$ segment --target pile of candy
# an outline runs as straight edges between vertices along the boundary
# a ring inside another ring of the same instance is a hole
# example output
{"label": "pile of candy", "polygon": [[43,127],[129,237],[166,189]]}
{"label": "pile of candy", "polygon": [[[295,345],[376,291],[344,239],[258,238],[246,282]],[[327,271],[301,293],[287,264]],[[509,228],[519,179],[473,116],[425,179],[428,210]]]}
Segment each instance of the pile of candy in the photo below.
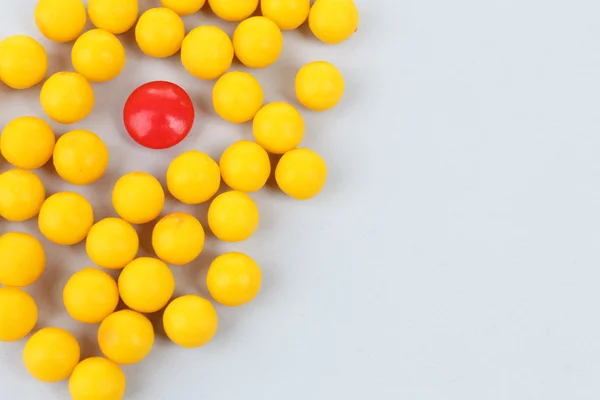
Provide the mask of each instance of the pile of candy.
{"label": "pile of candy", "polygon": [[[216,26],[199,26],[186,34],[181,16],[199,12],[206,0],[162,0],[162,7],[150,9],[138,17],[138,0],[89,0],[87,12],[82,0],[40,0],[35,10],[35,23],[46,38],[58,42],[75,42],[72,49],[73,72],[58,72],[45,81],[39,96],[44,110],[51,119],[62,124],[78,123],[94,109],[94,91],[90,82],[103,82],[116,78],[126,63],[126,51],[117,36],[135,27],[135,38],[142,52],[151,57],[170,57],[179,52],[185,69],[198,79],[217,80],[212,93],[215,112],[226,121],[241,123],[252,121],[254,141],[241,140],[225,150],[218,163],[200,151],[190,150],[173,159],[166,173],[168,192],[182,203],[193,205],[211,201],[207,221],[211,232],[220,240],[237,243],[251,237],[259,223],[259,210],[248,193],[262,189],[272,172],[268,153],[282,155],[275,169],[276,182],[284,193],[301,201],[318,195],[325,183],[328,168],[322,158],[312,150],[299,147],[305,133],[302,115],[290,104],[277,102],[265,105],[261,84],[248,72],[228,72],[235,57],[248,68],[264,68],[277,61],[283,46],[282,30],[296,29],[308,20],[309,29],[323,42],[335,44],[350,38],[358,28],[358,11],[352,0],[300,0],[260,0],[214,0],[207,0],[213,13],[226,21],[240,21],[232,38]],[[140,239],[132,224],[145,224],[159,218],[165,202],[165,190],[154,176],[141,171],[123,175],[114,186],[111,200],[119,218],[107,218],[94,223],[94,211],[86,198],[74,192],[59,192],[47,198],[43,183],[32,171],[52,160],[58,176],[73,185],[89,185],[100,179],[107,167],[110,153],[100,137],[87,130],[73,130],[57,138],[49,124],[37,117],[27,116],[15,119],[4,128],[0,137],[0,153],[15,168],[0,174],[0,216],[10,221],[23,221],[37,217],[40,232],[53,243],[68,246],[84,242],[89,259],[100,268],[120,271],[118,281],[99,268],[84,268],[70,278],[63,291],[64,306],[73,320],[98,325],[98,343],[104,357],[91,357],[80,362],[80,346],[71,333],[51,326],[38,331],[27,340],[23,355],[26,368],[38,380],[54,383],[68,378],[72,399],[116,400],[125,396],[125,376],[119,366],[143,361],[153,347],[154,327],[144,314],[164,309],[163,324],[169,340],[190,349],[208,343],[217,331],[218,317],[212,302],[192,294],[171,300],[176,283],[168,265],[185,265],[195,260],[204,249],[205,229],[195,216],[177,212],[161,218],[153,228],[152,243],[157,258],[137,257]],[[38,313],[34,299],[20,288],[33,284],[42,274],[46,264],[44,248],[37,239],[26,233],[10,232],[0,238],[0,341],[17,341],[27,336],[36,326]],[[141,145],[155,149],[169,148],[185,139],[194,123],[194,107],[185,90],[169,82],[150,82],[135,90],[125,104],[123,118],[128,133]],[[209,267],[207,287],[214,300],[226,306],[240,306],[253,300],[261,288],[261,268],[247,255],[229,252],[216,258]],[[0,80],[13,89],[28,89],[44,81],[49,60],[43,47],[30,36],[18,35],[0,41]],[[344,92],[344,80],[337,68],[322,60],[303,66],[296,75],[296,95],[302,106],[315,111],[329,110],[339,102]],[[83,33],[88,16],[97,28]],[[222,180],[231,189],[217,196]],[[129,309],[115,312],[120,298]],[[251,17],[259,7],[262,15]]]}

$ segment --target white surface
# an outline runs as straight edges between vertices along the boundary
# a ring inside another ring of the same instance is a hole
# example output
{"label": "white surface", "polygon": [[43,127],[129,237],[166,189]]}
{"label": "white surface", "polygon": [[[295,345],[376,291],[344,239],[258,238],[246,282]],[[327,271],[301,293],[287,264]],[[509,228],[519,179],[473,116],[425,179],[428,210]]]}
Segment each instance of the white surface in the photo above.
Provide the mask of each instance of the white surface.
{"label": "white surface", "polygon": [[[294,202],[272,189],[254,195],[263,214],[259,233],[246,243],[229,245],[210,240],[199,263],[176,269],[179,293],[206,293],[200,278],[213,256],[229,250],[246,251],[264,267],[264,289],[255,302],[238,310],[219,307],[220,332],[209,346],[192,351],[179,349],[160,336],[150,356],[141,364],[125,368],[128,379],[127,400],[341,399],[509,400],[596,399],[600,396],[600,290],[600,160],[599,154],[600,30],[596,0],[516,0],[358,0],[362,21],[357,36],[337,47],[322,45],[304,31],[286,33],[284,54],[274,67],[254,72],[265,88],[267,101],[293,100],[293,75],[306,62],[325,58],[339,66],[347,80],[347,94],[338,109],[320,114],[303,111],[309,129],[304,145],[321,153],[331,166],[327,189],[312,202]],[[110,171],[101,182],[81,190],[95,205],[98,218],[111,215],[110,188],[118,175],[140,169],[163,176],[169,160],[185,149],[202,149],[216,158],[230,142],[251,136],[249,125],[234,126],[215,117],[210,101],[211,84],[188,76],[177,60],[154,60],[141,56],[128,34],[128,67],[116,81],[96,86],[97,106],[92,116],[74,127],[96,130],[108,143],[111,151]],[[189,139],[173,150],[156,153],[133,144],[122,131],[121,108],[129,92],[140,84],[153,79],[172,80],[190,91],[201,115]],[[47,273],[31,290],[41,307],[40,326],[53,325],[72,329],[82,342],[85,355],[97,354],[95,328],[72,323],[61,305],[61,290],[70,273],[89,264],[82,247],[60,248],[43,241],[50,254]],[[0,399],[67,399],[67,384],[44,385],[29,378],[21,361],[23,342],[0,345]],[[22,32],[39,37],[32,18],[34,0],[2,3],[1,36]],[[20,93],[1,88],[0,124],[22,114],[43,115],[36,98],[39,88]],[[52,72],[69,67],[69,45],[55,45],[43,40],[53,58]],[[186,26],[217,23],[232,32],[234,26],[202,14],[186,18]],[[51,192],[72,188],[44,169],[40,173]],[[205,220],[206,207],[183,207],[170,200],[166,211],[187,210]],[[0,222],[0,233],[24,226]],[[60,134],[70,128],[55,125]],[[34,232],[35,221],[24,225]]]}

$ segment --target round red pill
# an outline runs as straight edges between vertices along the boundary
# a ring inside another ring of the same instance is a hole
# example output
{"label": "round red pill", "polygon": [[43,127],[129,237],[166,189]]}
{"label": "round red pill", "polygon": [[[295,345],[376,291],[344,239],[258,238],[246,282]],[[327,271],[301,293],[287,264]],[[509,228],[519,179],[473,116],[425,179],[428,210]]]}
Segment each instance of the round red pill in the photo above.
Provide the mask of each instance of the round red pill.
{"label": "round red pill", "polygon": [[123,117],[126,130],[135,141],[145,147],[153,149],[164,149],[169,148],[181,142],[189,133],[194,122],[195,113],[192,101],[186,91],[179,86],[170,82],[162,81],[147,82],[133,91],[125,104]]}

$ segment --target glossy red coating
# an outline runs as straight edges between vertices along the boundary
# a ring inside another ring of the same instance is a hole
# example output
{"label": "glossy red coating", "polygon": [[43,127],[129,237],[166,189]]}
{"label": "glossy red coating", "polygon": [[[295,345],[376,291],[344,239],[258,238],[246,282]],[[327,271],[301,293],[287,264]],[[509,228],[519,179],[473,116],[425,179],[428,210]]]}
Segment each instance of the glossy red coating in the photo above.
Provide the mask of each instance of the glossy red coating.
{"label": "glossy red coating", "polygon": [[125,104],[123,116],[126,129],[130,136],[142,146],[153,149],[165,149],[180,143],[189,133],[193,125],[195,116],[193,104],[191,99],[184,89],[174,83],[163,81],[153,81],[145,84],[134,90]]}

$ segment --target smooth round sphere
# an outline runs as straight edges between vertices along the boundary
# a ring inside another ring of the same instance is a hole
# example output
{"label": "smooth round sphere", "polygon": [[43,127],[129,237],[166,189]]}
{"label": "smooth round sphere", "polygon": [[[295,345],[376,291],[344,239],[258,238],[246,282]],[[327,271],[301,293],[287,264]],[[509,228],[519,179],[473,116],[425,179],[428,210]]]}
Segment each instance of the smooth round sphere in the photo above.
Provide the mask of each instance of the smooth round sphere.
{"label": "smooth round sphere", "polygon": [[47,54],[43,46],[33,38],[25,35],[14,35],[0,41],[0,80],[12,89],[26,89],[35,86],[43,80],[47,72],[48,66],[48,59]]}
{"label": "smooth round sphere", "polygon": [[70,124],[81,121],[90,114],[94,106],[94,93],[92,87],[85,77],[75,72],[60,72],[51,76],[44,84],[41,89],[40,98],[41,103],[44,110],[50,118],[57,122],[65,124]]}
{"label": "smooth round sphere", "polygon": [[93,262],[100,267],[115,270],[121,270],[130,262],[135,258],[139,249],[139,238],[137,233],[133,226],[123,219],[117,218],[106,218],[93,225],[88,234],[86,241],[86,250],[88,255]]}
{"label": "smooth round sphere", "polygon": [[281,190],[289,196],[298,200],[306,200],[315,196],[321,191],[325,184],[327,176],[327,167],[325,162],[318,154],[313,151],[308,149],[301,148],[292,150],[283,155],[276,168],[275,175],[277,183]]}
{"label": "smooth round sphere", "polygon": [[236,57],[246,66],[252,68],[264,68],[274,63],[280,56],[283,46],[283,36],[278,26],[268,18],[261,16],[256,16],[243,21],[239,24],[234,33],[233,38],[233,44]]}
{"label": "smooth round sphere", "polygon": [[173,300],[166,309],[163,316],[163,324],[165,332],[171,341],[180,346],[186,348],[196,348],[206,344],[215,336],[218,326],[218,316],[214,307],[209,301],[201,297],[194,295],[186,295]]}
{"label": "smooth round sphere", "polygon": [[179,51],[185,36],[185,30],[184,23],[180,16],[173,11],[167,8],[154,8],[148,10],[142,14],[136,26],[135,33],[136,40],[142,52],[151,57],[162,58],[170,57]]}
{"label": "smooth round sphere", "polygon": [[301,104],[314,111],[323,111],[328,110],[336,106],[342,98],[345,86],[343,77],[337,68],[328,62],[319,61],[307,64],[300,69],[296,77],[295,84],[296,95]]}
{"label": "smooth round sphere", "polygon": [[243,20],[251,16],[258,7],[259,0],[207,0],[212,10],[217,16],[226,21],[234,22]]}
{"label": "smooth round sphere", "polygon": [[304,138],[305,124],[301,115],[292,105],[282,102],[274,102],[266,105],[257,113],[253,121],[253,136],[257,143],[267,151],[273,154],[282,154],[297,147]]}
{"label": "smooth round sphere", "polygon": [[246,140],[242,140],[233,144],[225,150],[220,159],[220,167],[222,176],[225,183],[234,190],[245,192],[254,192],[263,188],[269,178],[271,171],[271,163],[267,152],[258,144]]}
{"label": "smooth round sphere", "polygon": [[258,226],[259,220],[259,212],[257,206],[250,196],[242,192],[236,191],[230,191],[217,196],[210,205],[208,213],[208,220],[209,226],[214,235],[219,239],[228,242],[237,242],[245,240],[252,236]]}
{"label": "smooth round sphere", "polygon": [[85,268],[72,275],[68,281],[63,291],[63,301],[66,309],[70,316],[77,321],[92,324],[100,323],[116,309],[119,301],[119,294],[117,284],[114,278],[105,272],[95,268]]}
{"label": "smooth round sphere", "polygon": [[92,207],[85,197],[79,194],[72,192],[59,192],[49,197],[43,204],[39,214],[38,223],[39,228],[43,235],[49,240],[57,244],[64,245],[74,245],[84,240],[92,226],[94,221],[94,216]]}
{"label": "smooth round sphere", "polygon": [[0,284],[12,287],[24,287],[32,284],[36,282],[42,274],[45,269],[46,263],[46,258],[44,249],[38,239],[26,233],[16,232],[10,232],[0,236],[0,278]]}
{"label": "smooth round sphere", "polygon": [[27,336],[33,329],[37,323],[38,311],[35,301],[28,293],[18,288],[2,287],[0,290],[0,342],[15,342]]}
{"label": "smooth round sphere", "polygon": [[69,389],[72,400],[122,400],[125,394],[126,386],[126,378],[124,373],[117,364],[107,359],[100,357],[91,357],[82,361],[75,367],[69,380]]}
{"label": "smooth round sphere", "polygon": [[193,14],[197,12],[202,8],[205,3],[205,0],[161,0],[162,6],[171,9],[179,15],[184,16]]}
{"label": "smooth round sphere", "polygon": [[305,22],[308,17],[310,8],[310,0],[261,0],[261,7],[262,15],[270,19],[277,24],[281,30],[292,30],[297,28]]}
{"label": "smooth round sphere", "polygon": [[61,178],[70,183],[76,185],[84,185],[92,183],[98,180],[104,173],[107,167],[109,159],[108,149],[100,137],[90,131],[84,130],[76,130],[67,133],[60,137],[56,143],[54,150],[53,160],[56,171]]}
{"label": "smooth round sphere", "polygon": [[207,283],[208,289],[212,297],[218,302],[227,306],[240,306],[250,302],[255,298],[260,290],[262,282],[262,273],[260,268],[254,260],[245,254],[239,253],[228,253],[220,256],[214,260],[209,268],[207,279]]}
{"label": "smooth round sphere", "polygon": [[27,342],[24,349],[23,358],[26,368],[33,377],[43,382],[50,383],[61,381],[69,377],[80,359],[80,347],[74,336],[66,330],[51,327],[49,328],[44,328],[34,334]]}
{"label": "smooth round sphere", "polygon": [[358,29],[359,17],[358,10],[353,0],[318,0],[312,7],[309,14],[309,25],[310,29],[317,38],[322,41],[329,44],[338,44],[350,38]]}
{"label": "smooth round sphere", "polygon": [[91,22],[98,28],[105,30],[114,34],[121,34],[130,30],[136,22],[138,18],[139,9],[138,0],[88,0],[88,10]]}
{"label": "smooth round sphere", "polygon": [[122,219],[133,224],[145,224],[157,218],[162,210],[165,202],[165,196],[164,191],[160,183],[156,178],[149,174],[144,172],[133,172],[125,175],[120,178],[115,185],[112,195],[112,200],[115,210]]}
{"label": "smooth round sphere", "polygon": [[228,35],[220,28],[213,26],[201,26],[192,30],[185,38],[182,44],[181,51],[181,61],[186,70],[195,77],[206,80],[216,79],[222,75],[231,67],[234,55],[233,45]]}
{"label": "smooth round sphere", "polygon": [[263,105],[264,98],[264,94],[259,82],[249,73],[237,71],[233,71],[225,74],[217,81],[213,89],[213,106],[218,115],[227,121],[235,123],[241,123],[251,121]]}
{"label": "smooth round sphere", "polygon": [[152,324],[145,316],[134,311],[128,310],[123,310],[112,314],[105,319],[100,325],[98,333],[98,343],[103,354],[109,359],[118,364],[127,365],[137,363],[141,361],[148,355],[152,348],[154,341],[154,332]]}
{"label": "smooth round sphere", "polygon": [[124,47],[115,35],[107,31],[99,29],[94,29],[85,33],[77,39],[72,49],[71,56],[73,65],[76,71],[92,82],[105,82],[113,79],[118,76],[125,66],[126,60],[126,55]]}
{"label": "smooth round sphere", "polygon": [[0,174],[0,216],[10,221],[21,222],[33,218],[38,215],[45,199],[45,189],[40,179],[33,173],[29,171],[17,169],[13,169]]}
{"label": "smooth round sphere", "polygon": [[34,12],[34,16],[36,24],[41,33],[47,38],[54,41],[63,43],[75,40],[84,30],[87,20],[87,16],[85,6],[81,0],[39,0]]}
{"label": "smooth round sphere", "polygon": [[200,254],[204,246],[205,236],[204,230],[200,222],[194,217],[186,213],[179,212],[168,215],[162,218],[156,225],[153,230],[152,239],[153,248],[160,259],[170,264],[179,265],[187,264],[195,260]]}
{"label": "smooth round sphere", "polygon": [[27,116],[14,119],[6,125],[0,136],[0,150],[4,158],[10,163],[18,168],[30,170],[39,168],[46,164],[52,156],[56,140],[55,135],[50,125],[43,120],[36,117]]}
{"label": "smooth round sphere", "polygon": [[126,305],[133,310],[144,313],[153,313],[158,311],[167,305],[174,292],[175,286],[175,280],[173,275],[168,266],[163,262],[155,258],[141,257],[131,262],[124,268],[119,277],[118,283],[119,291],[121,298]]}
{"label": "smooth round sphere", "polygon": [[178,200],[185,204],[200,204],[206,202],[216,194],[221,184],[221,176],[218,164],[209,156],[202,152],[196,150],[192,150],[181,154],[174,159],[169,166],[166,179],[169,192]]}

